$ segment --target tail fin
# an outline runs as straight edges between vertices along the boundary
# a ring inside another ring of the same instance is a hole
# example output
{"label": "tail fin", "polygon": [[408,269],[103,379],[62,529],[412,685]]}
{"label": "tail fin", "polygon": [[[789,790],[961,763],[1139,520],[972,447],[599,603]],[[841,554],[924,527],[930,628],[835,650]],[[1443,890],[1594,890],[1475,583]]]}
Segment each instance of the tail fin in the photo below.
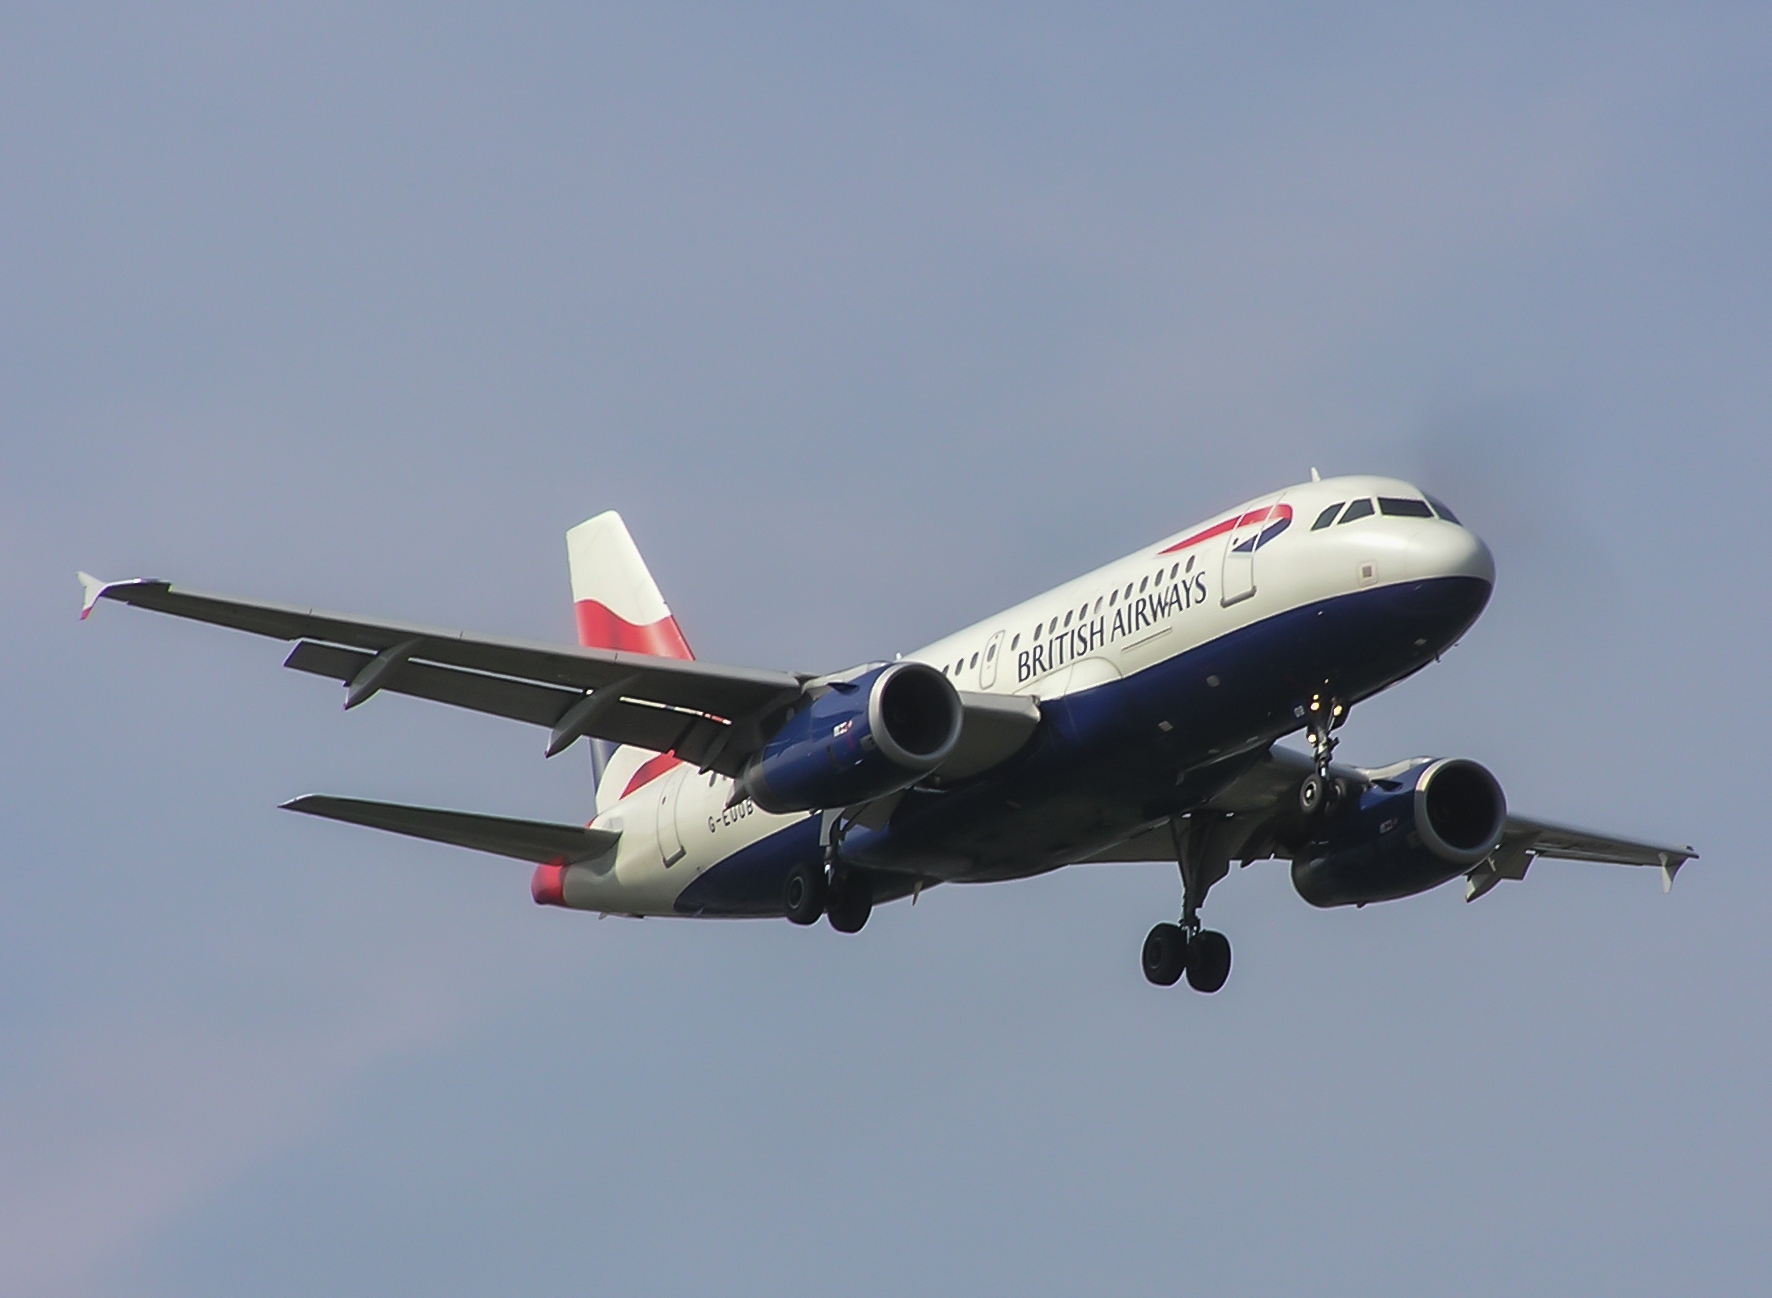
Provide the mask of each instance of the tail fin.
{"label": "tail fin", "polygon": [[[687,660],[695,657],[618,513],[610,510],[576,526],[567,533],[568,557],[580,644],[585,646]],[[592,743],[597,812],[601,813],[627,793],[677,765],[675,758],[630,746],[613,747],[599,740]]]}
{"label": "tail fin", "polygon": [[687,660],[694,656],[618,513],[610,510],[576,526],[567,533],[570,573],[581,645]]}

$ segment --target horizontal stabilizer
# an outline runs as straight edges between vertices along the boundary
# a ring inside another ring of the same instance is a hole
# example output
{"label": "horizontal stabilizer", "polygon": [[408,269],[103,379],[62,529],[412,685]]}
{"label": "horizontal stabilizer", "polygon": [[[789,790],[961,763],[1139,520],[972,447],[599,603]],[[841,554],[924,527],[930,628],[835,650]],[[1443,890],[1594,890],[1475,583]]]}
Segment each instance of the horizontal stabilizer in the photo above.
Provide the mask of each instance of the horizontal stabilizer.
{"label": "horizontal stabilizer", "polygon": [[281,805],[285,809],[536,863],[571,864],[593,859],[615,850],[620,835],[612,831],[322,795],[307,795]]}

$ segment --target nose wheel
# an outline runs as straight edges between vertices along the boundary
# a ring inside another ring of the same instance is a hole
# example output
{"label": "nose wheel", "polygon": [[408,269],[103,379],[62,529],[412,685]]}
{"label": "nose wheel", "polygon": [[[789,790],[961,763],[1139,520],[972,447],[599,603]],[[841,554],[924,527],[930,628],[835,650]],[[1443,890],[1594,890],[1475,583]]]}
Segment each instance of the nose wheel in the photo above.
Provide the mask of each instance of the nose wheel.
{"label": "nose wheel", "polygon": [[1210,994],[1221,989],[1229,977],[1232,955],[1228,939],[1222,933],[1204,929],[1197,913],[1210,887],[1228,872],[1228,854],[1213,850],[1215,834],[1226,824],[1224,819],[1195,814],[1170,820],[1183,888],[1182,914],[1178,923],[1160,923],[1151,930],[1144,944],[1141,963],[1147,980],[1158,986],[1173,986],[1185,974],[1189,986],[1198,991]]}

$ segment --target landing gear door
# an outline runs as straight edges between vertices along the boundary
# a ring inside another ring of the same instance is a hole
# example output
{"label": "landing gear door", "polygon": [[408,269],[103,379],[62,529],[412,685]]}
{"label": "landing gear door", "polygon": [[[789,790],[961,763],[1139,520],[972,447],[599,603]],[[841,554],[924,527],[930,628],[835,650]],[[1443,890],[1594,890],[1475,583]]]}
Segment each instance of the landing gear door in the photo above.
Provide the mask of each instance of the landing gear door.
{"label": "landing gear door", "polygon": [[1272,503],[1248,510],[1239,518],[1227,537],[1221,576],[1221,605],[1227,607],[1252,597],[1256,592],[1255,553],[1289,524],[1292,510],[1277,497]]}

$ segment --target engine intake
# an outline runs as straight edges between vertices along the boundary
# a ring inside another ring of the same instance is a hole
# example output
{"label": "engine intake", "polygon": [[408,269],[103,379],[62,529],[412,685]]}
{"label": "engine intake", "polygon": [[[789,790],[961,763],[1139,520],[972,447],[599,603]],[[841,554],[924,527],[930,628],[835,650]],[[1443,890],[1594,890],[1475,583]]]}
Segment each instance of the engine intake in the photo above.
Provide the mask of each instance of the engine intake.
{"label": "engine intake", "polygon": [[1325,907],[1396,899],[1432,889],[1466,872],[1490,854],[1499,842],[1506,823],[1506,799],[1496,778],[1480,764],[1464,759],[1440,759],[1419,764],[1396,778],[1374,781],[1322,839],[1307,843],[1295,858],[1291,872],[1296,891],[1310,904]]}
{"label": "engine intake", "polygon": [[962,730],[963,710],[952,682],[937,669],[918,662],[898,662],[862,673],[852,680],[837,682],[788,719],[745,770],[738,783],[761,810],[777,813],[848,806],[905,788],[941,764],[955,748]]}

